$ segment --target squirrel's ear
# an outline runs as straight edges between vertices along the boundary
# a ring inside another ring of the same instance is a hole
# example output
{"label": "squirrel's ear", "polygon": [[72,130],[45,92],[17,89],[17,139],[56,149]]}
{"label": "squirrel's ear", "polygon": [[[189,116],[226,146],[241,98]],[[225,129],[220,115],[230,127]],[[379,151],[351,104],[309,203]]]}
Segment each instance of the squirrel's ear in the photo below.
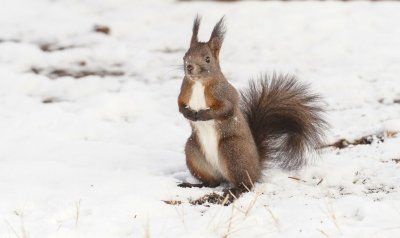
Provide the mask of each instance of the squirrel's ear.
{"label": "squirrel's ear", "polygon": [[191,47],[198,43],[198,34],[201,18],[199,15],[196,15],[193,25],[192,34],[192,36],[190,45]]}
{"label": "squirrel's ear", "polygon": [[225,20],[225,16],[220,19],[220,20],[215,26],[213,30],[210,38],[208,44],[212,52],[217,59],[224,39],[224,36],[226,32]]}

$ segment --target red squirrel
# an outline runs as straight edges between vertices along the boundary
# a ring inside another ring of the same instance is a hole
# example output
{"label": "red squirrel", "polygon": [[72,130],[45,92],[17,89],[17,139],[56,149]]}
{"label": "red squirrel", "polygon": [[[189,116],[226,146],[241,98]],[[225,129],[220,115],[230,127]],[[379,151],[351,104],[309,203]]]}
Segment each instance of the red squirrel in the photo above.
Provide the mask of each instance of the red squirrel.
{"label": "red squirrel", "polygon": [[307,85],[300,84],[295,77],[287,75],[262,76],[258,81],[250,81],[249,88],[240,94],[227,80],[221,71],[219,59],[219,55],[226,31],[223,17],[215,26],[208,42],[199,42],[198,37],[200,17],[196,16],[193,26],[190,47],[183,58],[185,74],[178,99],[179,110],[190,123],[192,132],[186,143],[185,150],[187,166],[193,176],[202,182],[201,184],[181,183],[179,187],[200,187],[204,186],[215,187],[222,182],[227,182],[231,186],[227,191],[237,195],[250,189],[260,179],[263,165],[266,160],[286,169],[295,169],[305,164],[307,160],[305,156],[308,150],[314,150],[322,145],[324,132],[327,124],[323,117],[324,110],[320,105],[318,95],[310,93]]}

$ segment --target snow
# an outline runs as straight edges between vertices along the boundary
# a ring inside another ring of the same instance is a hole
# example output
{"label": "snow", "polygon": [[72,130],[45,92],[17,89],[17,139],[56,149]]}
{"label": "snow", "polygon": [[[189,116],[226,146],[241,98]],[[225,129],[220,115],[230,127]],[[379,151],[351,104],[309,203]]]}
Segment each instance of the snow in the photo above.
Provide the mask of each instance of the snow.
{"label": "snow", "polygon": [[[356,145],[341,149],[330,147],[322,150],[319,158],[306,168],[298,171],[264,170],[264,179],[232,205],[224,207],[219,205],[193,206],[188,201],[212,192],[221,192],[223,188],[180,188],[175,185],[182,181],[194,182],[185,165],[183,148],[190,131],[189,123],[178,113],[177,99],[183,74],[181,67],[183,55],[189,44],[192,21],[197,12],[203,16],[199,38],[207,41],[213,26],[221,16],[226,15],[228,31],[221,53],[222,70],[233,85],[243,88],[249,80],[265,72],[286,72],[296,74],[300,80],[310,83],[313,90],[324,96],[331,129],[327,133],[328,145],[344,138],[350,142],[365,136],[400,131],[400,56],[399,52],[400,32],[400,6],[395,2],[274,2],[248,1],[232,3],[118,0],[114,1],[76,0],[4,0],[0,9],[0,129],[0,237],[97,237],[396,237],[400,236],[400,135],[390,135],[381,143],[377,138],[371,145]],[[123,72],[122,76],[103,76],[91,75],[77,79],[70,76],[51,78],[50,73],[56,69],[74,72],[89,71]],[[105,25],[111,28],[110,36],[93,31],[94,25]],[[47,44],[52,49],[63,46],[68,49],[48,52],[39,49]],[[181,200],[181,205],[167,205],[163,200]]]}

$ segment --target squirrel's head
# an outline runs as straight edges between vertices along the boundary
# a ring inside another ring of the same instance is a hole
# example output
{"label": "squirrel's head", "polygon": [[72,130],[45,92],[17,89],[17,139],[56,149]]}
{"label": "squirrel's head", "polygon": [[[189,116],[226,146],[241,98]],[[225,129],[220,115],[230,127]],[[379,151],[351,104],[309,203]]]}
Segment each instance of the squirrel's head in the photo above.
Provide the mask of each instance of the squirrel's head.
{"label": "squirrel's head", "polygon": [[219,22],[215,25],[210,38],[208,42],[198,42],[198,34],[200,23],[200,17],[196,16],[193,26],[193,32],[190,44],[190,48],[186,53],[183,59],[184,63],[185,76],[193,80],[198,80],[205,81],[210,79],[217,74],[221,72],[219,64],[219,54],[222,44],[226,30],[224,23],[224,17],[221,18]]}

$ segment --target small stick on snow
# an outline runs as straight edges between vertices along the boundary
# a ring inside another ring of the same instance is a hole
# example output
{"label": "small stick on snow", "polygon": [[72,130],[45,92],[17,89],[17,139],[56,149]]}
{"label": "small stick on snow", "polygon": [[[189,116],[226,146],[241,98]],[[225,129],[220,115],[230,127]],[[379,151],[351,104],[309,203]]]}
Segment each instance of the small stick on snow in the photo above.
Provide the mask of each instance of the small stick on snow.
{"label": "small stick on snow", "polygon": [[[246,174],[249,180],[251,185],[252,185],[253,188],[254,186],[254,184],[247,170],[246,169]],[[249,192],[251,191],[246,187]]]}
{"label": "small stick on snow", "polygon": [[323,180],[323,178],[321,178],[319,182],[318,181],[317,186],[321,184]]}
{"label": "small stick on snow", "polygon": [[76,202],[75,206],[76,204],[76,210],[75,225],[75,229],[77,229],[80,216],[80,211],[81,199],[80,199]]}
{"label": "small stick on snow", "polygon": [[299,181],[306,182],[306,181],[296,177],[289,176],[288,178],[291,179]]}
{"label": "small stick on snow", "polygon": [[327,233],[320,229],[317,229],[320,233],[324,235],[324,236],[329,238],[330,237]]}
{"label": "small stick on snow", "polygon": [[230,234],[231,226],[232,226],[232,222],[234,214],[234,206],[232,206],[231,215],[229,219],[229,221],[227,231],[225,235],[225,236],[222,237],[224,238],[228,238],[228,234]]}

